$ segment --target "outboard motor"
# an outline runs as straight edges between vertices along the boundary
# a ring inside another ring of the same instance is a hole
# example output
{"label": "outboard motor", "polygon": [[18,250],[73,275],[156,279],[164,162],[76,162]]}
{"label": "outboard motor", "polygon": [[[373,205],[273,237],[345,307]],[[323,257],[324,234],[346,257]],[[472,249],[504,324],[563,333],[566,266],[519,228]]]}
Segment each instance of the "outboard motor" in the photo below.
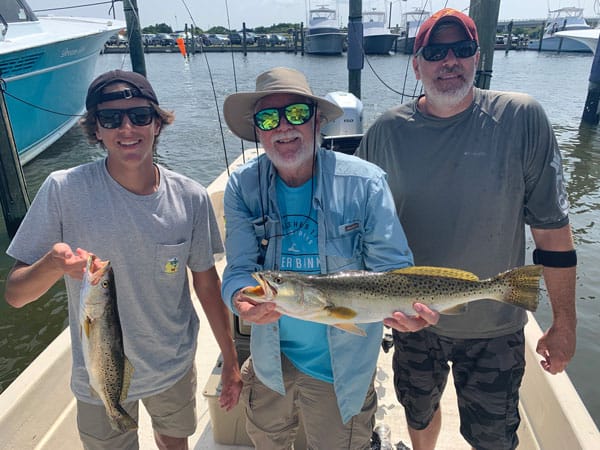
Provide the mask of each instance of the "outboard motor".
{"label": "outboard motor", "polygon": [[360,99],[348,92],[337,91],[326,94],[325,99],[338,105],[344,111],[343,115],[335,120],[324,125],[321,129],[321,133],[323,137],[323,147],[352,155],[359,144],[363,135],[363,105]]}

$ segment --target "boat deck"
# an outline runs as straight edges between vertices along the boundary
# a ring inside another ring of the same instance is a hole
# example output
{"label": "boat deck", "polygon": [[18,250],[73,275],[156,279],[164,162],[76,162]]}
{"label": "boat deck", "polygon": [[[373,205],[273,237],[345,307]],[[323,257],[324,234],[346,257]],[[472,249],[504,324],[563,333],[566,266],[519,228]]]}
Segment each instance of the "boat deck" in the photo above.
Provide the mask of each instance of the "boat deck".
{"label": "boat deck", "polygon": [[[76,427],[76,404],[69,387],[71,360],[69,331],[65,330],[0,396],[0,450],[11,449],[61,450],[81,448]],[[526,328],[527,350],[527,369],[521,392],[521,413],[523,421],[519,433],[521,450],[574,450],[578,449],[595,450],[600,449],[600,434],[566,374],[551,376],[541,370],[535,352],[535,343],[542,332],[532,315]],[[247,442],[242,423],[241,406],[226,414],[217,408],[215,395],[204,396],[205,388],[209,394],[215,386],[215,365],[219,357],[219,350],[198,300],[194,302],[201,321],[196,362],[198,382],[197,401],[198,428],[190,440],[190,449],[230,450],[252,448],[246,445],[231,445],[231,442]],[[379,357],[375,383],[379,401],[376,420],[390,426],[394,444],[402,441],[410,447],[402,406],[396,401],[393,385],[393,374],[391,366],[392,352],[386,353],[382,351]],[[442,400],[443,422],[437,449],[442,450],[465,450],[471,448],[460,435],[454,390],[450,381]],[[140,405],[139,435],[141,449],[155,449],[149,416]],[[209,186],[218,218],[222,218],[222,194],[226,180],[225,172]],[[219,273],[223,270],[226,259],[222,258],[216,262]],[[238,158],[231,166],[239,165],[242,159]]]}

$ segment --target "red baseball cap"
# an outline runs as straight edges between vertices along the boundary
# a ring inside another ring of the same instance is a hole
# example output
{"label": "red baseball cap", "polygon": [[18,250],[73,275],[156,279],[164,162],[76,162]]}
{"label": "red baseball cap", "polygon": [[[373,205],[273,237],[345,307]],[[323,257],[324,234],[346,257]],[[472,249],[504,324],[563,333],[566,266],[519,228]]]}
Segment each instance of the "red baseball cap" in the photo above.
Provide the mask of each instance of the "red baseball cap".
{"label": "red baseball cap", "polygon": [[445,8],[431,15],[419,28],[419,30],[415,38],[413,52],[415,54],[423,47],[428,45],[432,33],[437,26],[441,24],[450,22],[455,23],[461,26],[470,40],[475,40],[478,44],[478,35],[475,23],[469,16],[457,10],[450,8]]}

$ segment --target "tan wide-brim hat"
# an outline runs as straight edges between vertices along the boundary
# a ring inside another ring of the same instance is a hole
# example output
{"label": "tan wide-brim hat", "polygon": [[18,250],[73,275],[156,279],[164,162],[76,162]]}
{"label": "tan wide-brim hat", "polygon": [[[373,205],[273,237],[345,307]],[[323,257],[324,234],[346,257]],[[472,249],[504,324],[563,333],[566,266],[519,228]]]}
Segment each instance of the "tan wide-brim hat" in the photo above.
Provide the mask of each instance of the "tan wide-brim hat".
{"label": "tan wide-brim hat", "polygon": [[242,92],[229,95],[224,101],[223,112],[226,123],[232,132],[239,137],[248,141],[255,141],[254,123],[253,118],[256,103],[264,97],[274,94],[293,94],[305,97],[317,104],[318,112],[327,123],[343,115],[343,110],[337,105],[321,97],[313,95],[305,76],[297,70],[281,67],[277,67],[262,73],[256,78],[256,92]]}

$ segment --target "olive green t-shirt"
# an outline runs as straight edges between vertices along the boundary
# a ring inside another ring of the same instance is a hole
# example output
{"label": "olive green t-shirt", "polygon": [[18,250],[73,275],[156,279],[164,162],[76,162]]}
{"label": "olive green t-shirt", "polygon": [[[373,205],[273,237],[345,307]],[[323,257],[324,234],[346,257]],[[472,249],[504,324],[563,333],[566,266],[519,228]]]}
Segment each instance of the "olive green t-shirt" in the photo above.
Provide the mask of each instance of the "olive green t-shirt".
{"label": "olive green t-shirt", "polygon": [[[444,119],[424,115],[417,109],[414,101],[387,111],[367,131],[355,154],[380,166],[386,171],[399,216],[417,265],[431,265],[457,268],[473,272],[483,279],[514,267],[523,265],[525,257],[525,224],[535,228],[559,228],[568,224],[568,203],[562,173],[560,152],[550,124],[541,106],[531,97],[525,94],[475,90],[475,98],[471,106],[458,115]],[[442,315],[434,331],[455,338],[483,338],[500,336],[517,331],[524,326],[527,317],[524,310],[490,300],[471,302],[464,314],[454,316]]]}

